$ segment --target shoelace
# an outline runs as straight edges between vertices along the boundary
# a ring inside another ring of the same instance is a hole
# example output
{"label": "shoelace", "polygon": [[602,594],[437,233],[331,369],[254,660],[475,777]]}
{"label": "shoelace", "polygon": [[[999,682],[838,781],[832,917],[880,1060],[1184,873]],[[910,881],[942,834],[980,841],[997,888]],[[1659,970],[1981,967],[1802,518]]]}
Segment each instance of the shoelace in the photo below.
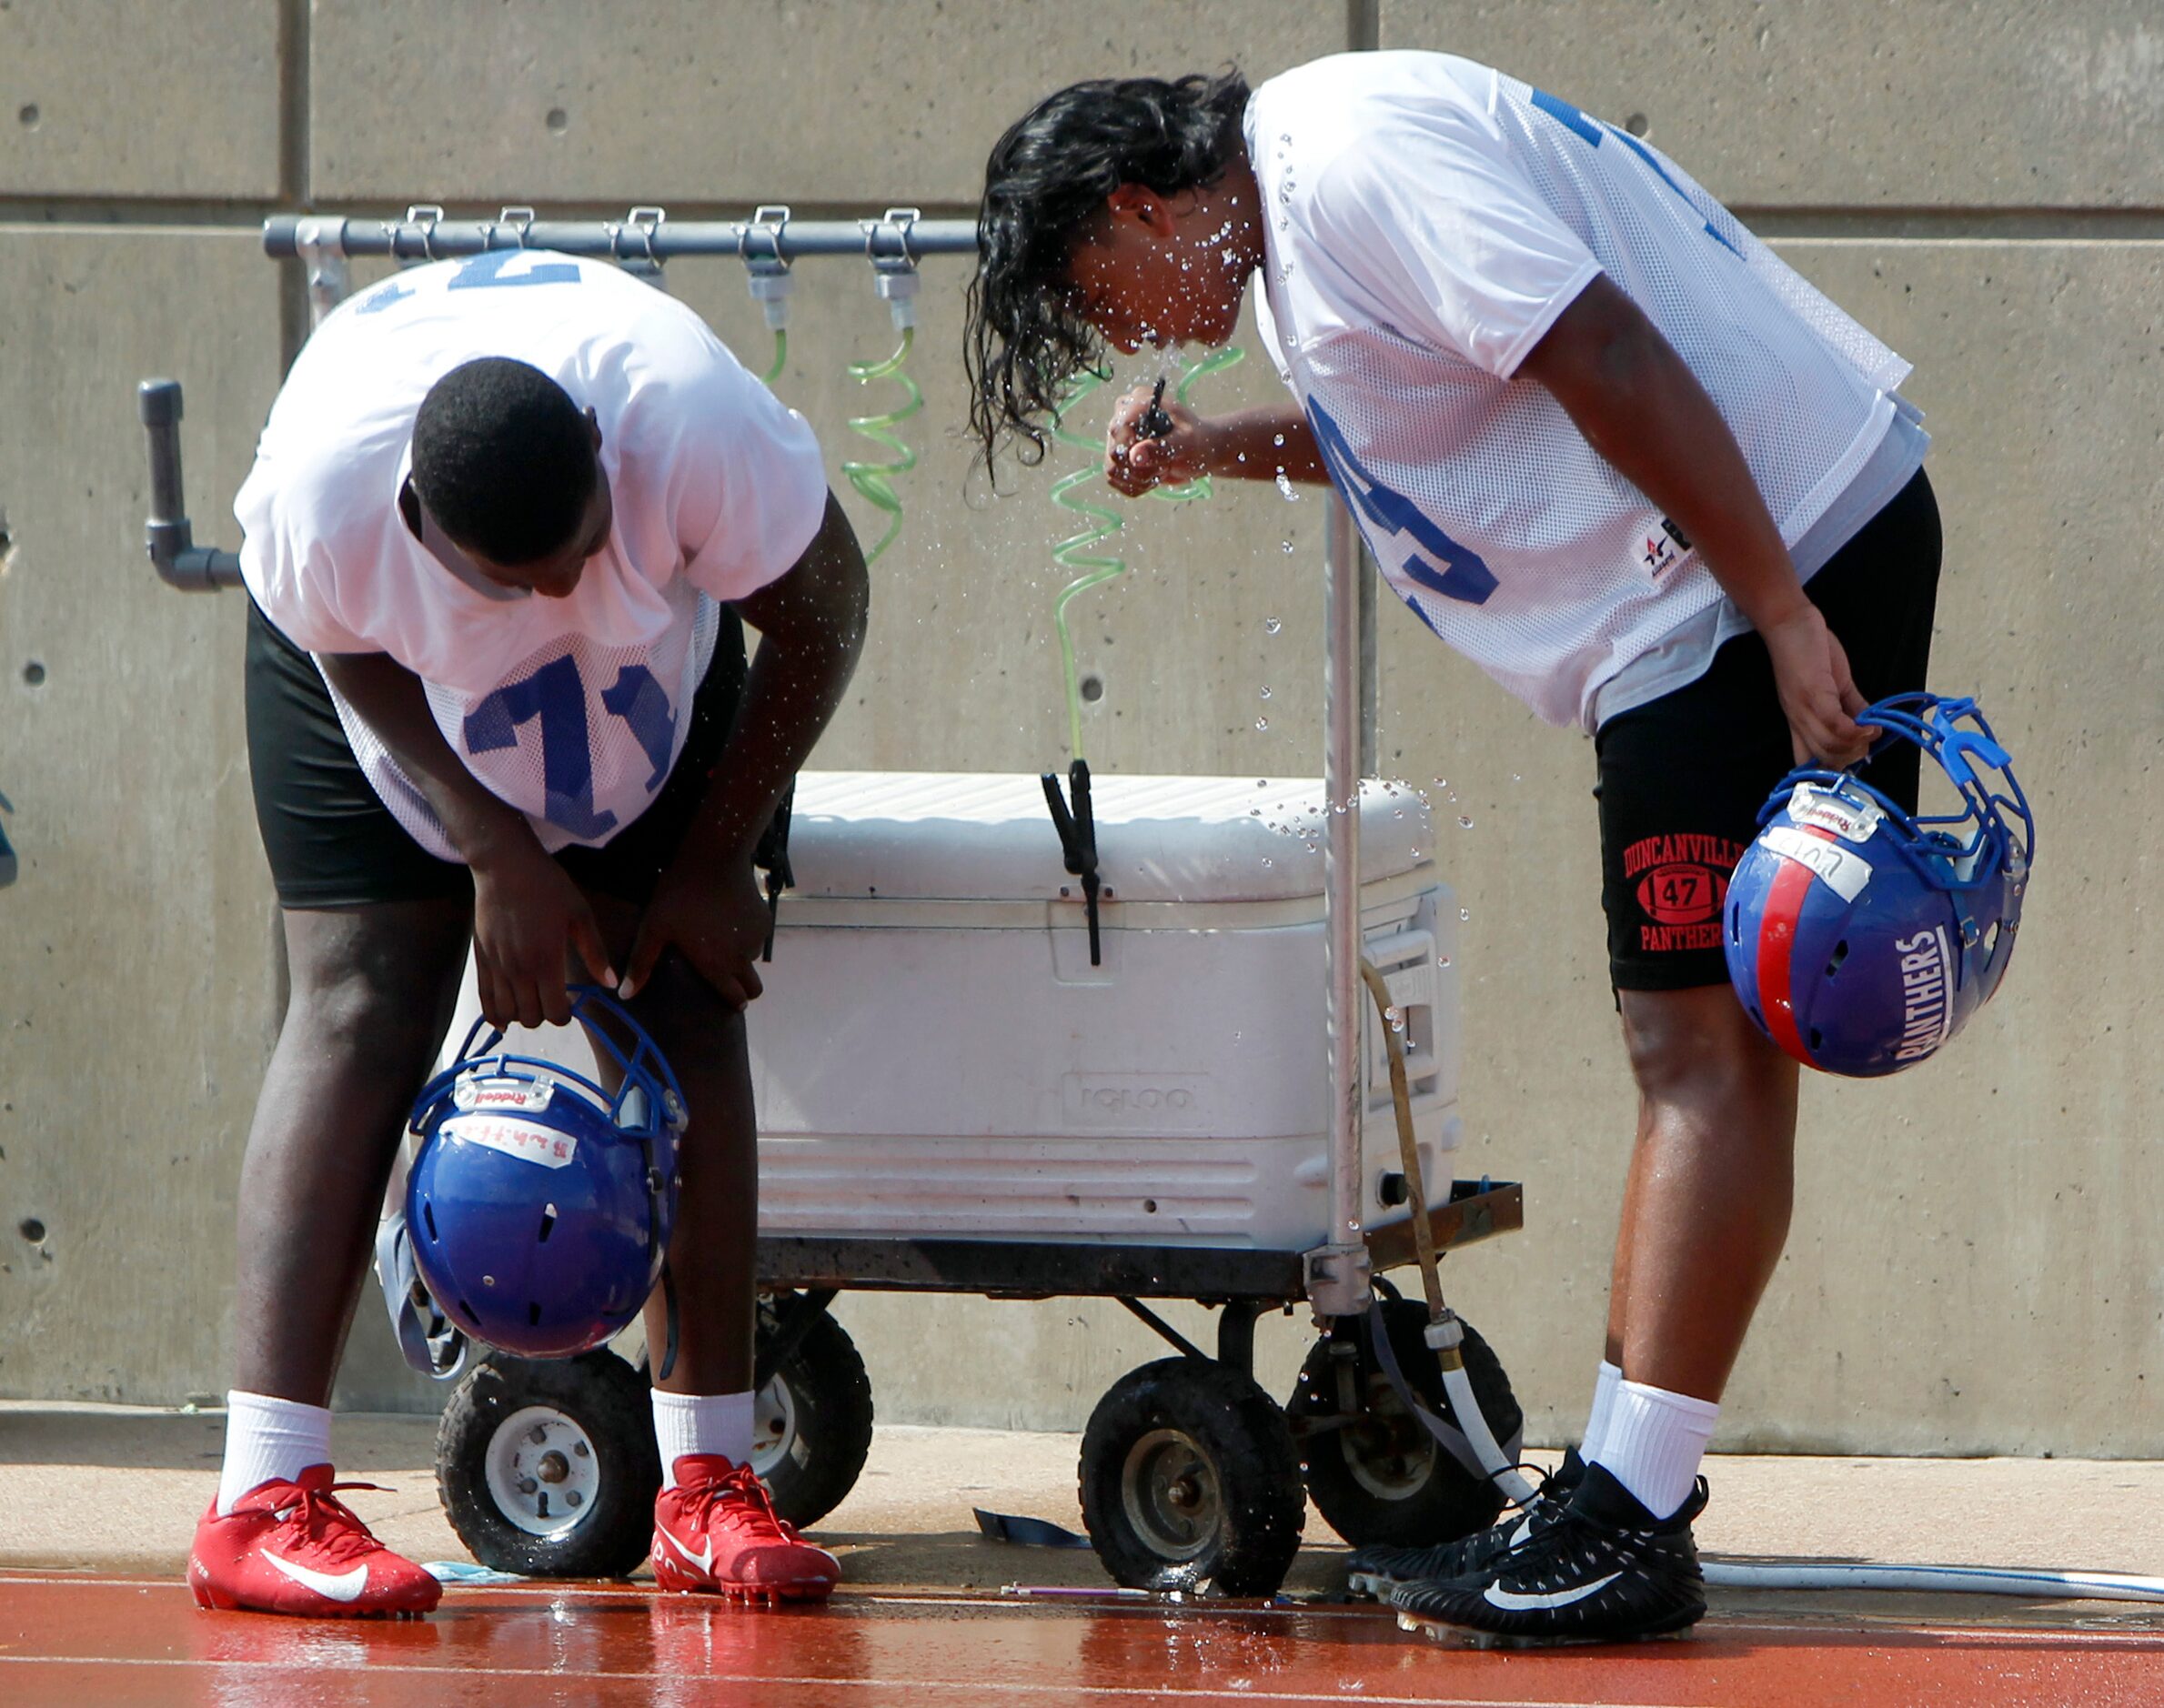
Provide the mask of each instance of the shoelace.
{"label": "shoelace", "polygon": [[791,1544],[801,1541],[794,1528],[780,1517],[769,1492],[749,1464],[738,1464],[726,1474],[707,1483],[698,1496],[699,1530],[710,1535],[717,1519],[734,1529],[750,1528],[777,1534]]}
{"label": "shoelace", "polygon": [[361,1482],[335,1482],[320,1488],[297,1487],[297,1497],[268,1510],[281,1527],[299,1529],[316,1552],[335,1561],[348,1561],[380,1550],[380,1544],[362,1520],[336,1497],[342,1491],[384,1492],[383,1486]]}

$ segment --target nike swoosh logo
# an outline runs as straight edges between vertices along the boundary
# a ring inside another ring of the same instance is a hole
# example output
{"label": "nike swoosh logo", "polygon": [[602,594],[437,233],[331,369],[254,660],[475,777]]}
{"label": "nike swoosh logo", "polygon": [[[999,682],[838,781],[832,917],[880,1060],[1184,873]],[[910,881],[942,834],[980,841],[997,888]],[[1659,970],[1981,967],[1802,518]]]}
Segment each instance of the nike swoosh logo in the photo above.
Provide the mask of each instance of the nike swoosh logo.
{"label": "nike swoosh logo", "polygon": [[1547,1592],[1520,1593],[1508,1591],[1496,1584],[1489,1584],[1484,1592],[1485,1598],[1493,1607],[1506,1611],[1560,1608],[1585,1600],[1617,1580],[1623,1574],[1618,1571],[1592,1582],[1566,1590]]}
{"label": "nike swoosh logo", "polygon": [[1531,1517],[1526,1517],[1513,1532],[1509,1540],[1509,1546],[1515,1548],[1529,1540],[1533,1532]]}
{"label": "nike swoosh logo", "polygon": [[356,1601],[367,1587],[368,1570],[364,1563],[345,1573],[335,1575],[313,1570],[264,1550],[261,1556],[276,1569],[296,1582],[331,1600],[347,1603]]}
{"label": "nike swoosh logo", "polygon": [[710,1575],[714,1544],[710,1537],[704,1551],[695,1554],[657,1520],[655,1533],[667,1541],[685,1562],[695,1567],[703,1573]]}

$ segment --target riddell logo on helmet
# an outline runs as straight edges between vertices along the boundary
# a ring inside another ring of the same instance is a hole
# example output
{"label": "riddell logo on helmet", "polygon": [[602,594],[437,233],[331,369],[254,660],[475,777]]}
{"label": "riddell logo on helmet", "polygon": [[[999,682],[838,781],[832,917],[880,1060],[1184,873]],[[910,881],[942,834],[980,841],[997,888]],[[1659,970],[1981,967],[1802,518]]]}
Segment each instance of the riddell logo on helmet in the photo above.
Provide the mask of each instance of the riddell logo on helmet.
{"label": "riddell logo on helmet", "polygon": [[499,1109],[538,1111],[549,1107],[553,1088],[548,1082],[508,1080],[461,1080],[454,1089],[453,1104],[461,1110]]}
{"label": "riddell logo on helmet", "polygon": [[1896,940],[1892,948],[1899,955],[1904,998],[1904,1027],[1896,1060],[1912,1062],[1932,1054],[1946,1039],[1951,1010],[1948,971],[1950,958],[1942,930],[1935,929]]}

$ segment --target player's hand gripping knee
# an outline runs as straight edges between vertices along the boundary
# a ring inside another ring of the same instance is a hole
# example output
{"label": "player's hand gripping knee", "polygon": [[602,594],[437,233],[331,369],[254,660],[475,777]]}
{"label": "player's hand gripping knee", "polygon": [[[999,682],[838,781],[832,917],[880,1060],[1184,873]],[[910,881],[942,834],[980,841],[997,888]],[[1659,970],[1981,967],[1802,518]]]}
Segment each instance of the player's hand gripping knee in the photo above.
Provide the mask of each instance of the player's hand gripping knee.
{"label": "player's hand gripping knee", "polygon": [[1853,720],[1867,704],[1853,680],[1845,650],[1816,606],[1804,599],[1790,614],[1761,631],[1772,660],[1780,701],[1791,730],[1794,757],[1798,764],[1813,759],[1836,768],[1860,761],[1869,749],[1869,734]]}
{"label": "player's hand gripping knee", "polygon": [[1126,496],[1138,497],[1159,486],[1183,486],[1206,473],[1204,456],[1207,427],[1193,410],[1169,398],[1155,404],[1172,423],[1171,431],[1152,436],[1145,431],[1144,419],[1153,406],[1152,387],[1140,386],[1122,397],[1114,407],[1107,437],[1105,471],[1109,483]]}
{"label": "player's hand gripping knee", "polygon": [[679,859],[664,878],[642,916],[619,994],[628,999],[639,994],[666,949],[675,947],[730,1009],[741,1010],[761,994],[763,985],[756,969],[769,929],[769,916],[749,855],[717,860]]}
{"label": "player's hand gripping knee", "polygon": [[516,842],[472,866],[476,896],[474,935],[478,990],[483,1013],[493,1026],[562,1024],[570,1020],[572,1005],[567,988],[567,967],[574,960],[583,963],[587,974],[608,988],[617,982],[596,918],[575,881],[530,837],[521,845]]}

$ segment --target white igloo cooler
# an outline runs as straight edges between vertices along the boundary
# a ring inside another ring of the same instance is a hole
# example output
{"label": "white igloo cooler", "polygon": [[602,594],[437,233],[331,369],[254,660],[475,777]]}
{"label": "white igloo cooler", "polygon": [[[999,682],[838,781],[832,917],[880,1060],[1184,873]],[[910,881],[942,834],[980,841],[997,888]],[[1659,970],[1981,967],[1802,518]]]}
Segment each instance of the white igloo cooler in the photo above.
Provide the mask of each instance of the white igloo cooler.
{"label": "white igloo cooler", "polygon": [[[761,1233],[1304,1251],[1326,1241],[1329,1183],[1321,783],[1313,780],[1102,775],[1094,783],[1102,960],[1092,965],[1082,885],[1069,871],[1038,778],[1012,774],[805,773],[797,787],[790,849],[794,874],[750,1030],[760,1117]],[[1368,783],[1362,793],[1362,933],[1401,1018],[1429,1202],[1450,1198],[1459,1042],[1454,899],[1437,877],[1427,808],[1404,786]],[[1364,1221],[1376,1226],[1408,1216],[1381,1026],[1364,1001]]]}

